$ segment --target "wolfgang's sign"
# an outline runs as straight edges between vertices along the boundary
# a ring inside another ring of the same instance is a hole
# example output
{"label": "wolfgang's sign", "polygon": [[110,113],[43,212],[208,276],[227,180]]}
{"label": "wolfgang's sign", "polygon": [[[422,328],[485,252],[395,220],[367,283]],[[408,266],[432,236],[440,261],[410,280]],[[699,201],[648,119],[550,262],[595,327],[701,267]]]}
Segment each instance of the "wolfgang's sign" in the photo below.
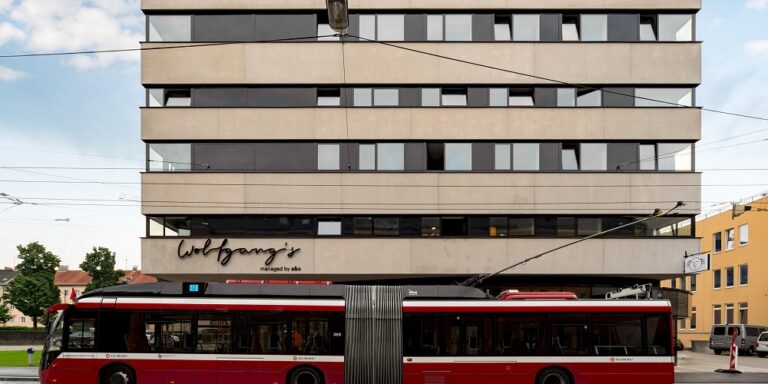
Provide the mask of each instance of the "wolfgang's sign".
{"label": "wolfgang's sign", "polygon": [[180,240],[177,249],[177,254],[180,259],[184,259],[197,255],[209,256],[210,255],[216,255],[217,261],[223,266],[227,265],[234,255],[265,255],[264,266],[270,266],[278,255],[284,254],[289,258],[291,258],[302,249],[288,246],[286,242],[284,248],[233,248],[227,247],[228,239],[224,238],[218,245],[214,245],[212,239],[207,239],[201,247],[193,245],[186,245],[184,239]]}

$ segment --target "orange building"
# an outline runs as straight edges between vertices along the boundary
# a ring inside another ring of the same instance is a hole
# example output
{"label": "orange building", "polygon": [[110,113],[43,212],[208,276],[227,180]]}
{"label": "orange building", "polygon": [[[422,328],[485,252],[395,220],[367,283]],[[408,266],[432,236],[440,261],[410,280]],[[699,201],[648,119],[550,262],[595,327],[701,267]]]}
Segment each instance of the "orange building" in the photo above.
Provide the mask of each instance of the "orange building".
{"label": "orange building", "polygon": [[753,207],[752,209],[734,218],[730,209],[702,216],[697,219],[696,232],[701,238],[700,250],[711,253],[710,270],[697,274],[666,281],[661,285],[689,290],[693,292],[690,317],[679,321],[679,339],[689,348],[692,342],[708,342],[711,328],[714,324],[737,323],[768,325],[768,235],[768,193],[738,203]]}

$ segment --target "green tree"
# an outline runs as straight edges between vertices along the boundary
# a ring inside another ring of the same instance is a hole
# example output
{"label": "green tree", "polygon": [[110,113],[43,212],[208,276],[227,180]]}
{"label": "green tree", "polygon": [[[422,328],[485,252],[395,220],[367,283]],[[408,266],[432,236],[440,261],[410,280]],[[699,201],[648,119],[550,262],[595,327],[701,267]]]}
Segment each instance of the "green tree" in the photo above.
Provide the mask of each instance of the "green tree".
{"label": "green tree", "polygon": [[59,302],[60,291],[54,284],[54,277],[60,262],[59,258],[36,241],[25,246],[19,245],[17,248],[21,261],[17,268],[20,272],[9,285],[7,298],[9,303],[15,306],[19,311],[32,318],[34,328],[37,329],[38,319],[45,314],[45,309],[50,306]]}
{"label": "green tree", "polygon": [[11,311],[7,304],[5,300],[3,300],[0,304],[0,323],[4,324],[8,322],[12,319]]}
{"label": "green tree", "polygon": [[91,277],[91,281],[86,287],[85,292],[100,288],[108,287],[121,284],[120,279],[123,276],[124,272],[120,270],[115,270],[116,258],[115,253],[104,247],[94,247],[92,251],[86,255],[85,260],[80,264],[80,268],[84,271],[88,272]]}

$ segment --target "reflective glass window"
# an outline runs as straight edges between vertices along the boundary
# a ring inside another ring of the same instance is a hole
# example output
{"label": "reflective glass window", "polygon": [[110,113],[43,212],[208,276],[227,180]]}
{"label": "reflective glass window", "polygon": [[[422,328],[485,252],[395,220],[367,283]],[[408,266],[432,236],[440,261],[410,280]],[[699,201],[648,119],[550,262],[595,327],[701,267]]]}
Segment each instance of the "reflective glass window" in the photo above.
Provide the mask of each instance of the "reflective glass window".
{"label": "reflective glass window", "polygon": [[374,105],[379,106],[399,106],[399,89],[374,89],[373,93],[373,97]]}
{"label": "reflective glass window", "polygon": [[598,107],[602,105],[602,92],[599,90],[584,90],[578,92],[577,100],[576,104],[580,107]]}
{"label": "reflective glass window", "polygon": [[607,41],[607,15],[582,15],[580,20],[581,24],[581,41]]}
{"label": "reflective glass window", "polygon": [[359,21],[359,36],[366,39],[371,40],[376,40],[376,15],[359,15],[358,19]]}
{"label": "reflective glass window", "polygon": [[692,171],[692,145],[688,143],[660,143],[658,146],[658,171]]}
{"label": "reflective glass window", "polygon": [[319,23],[317,27],[317,31],[318,41],[339,41],[339,36],[333,36],[337,33],[330,27],[330,25],[326,23]]}
{"label": "reflective glass window", "polygon": [[514,143],[512,149],[513,163],[513,170],[518,171],[538,171],[540,162],[539,155],[539,143]]}
{"label": "reflective glass window", "polygon": [[639,146],[639,169],[644,170],[651,171],[656,170],[656,149],[654,144],[643,144]]}
{"label": "reflective glass window", "polygon": [[578,144],[569,144],[566,143],[562,144],[561,157],[561,170],[579,170],[578,155]]}
{"label": "reflective glass window", "polygon": [[404,169],[404,143],[380,143],[377,147],[378,151],[377,162],[377,169],[385,171],[396,171]]}
{"label": "reflective glass window", "polygon": [[494,148],[495,160],[495,170],[511,170],[511,144],[496,144]]}
{"label": "reflective glass window", "polygon": [[468,171],[472,169],[472,145],[469,143],[445,143],[445,170],[450,171]]}
{"label": "reflective glass window", "polygon": [[318,170],[340,170],[340,144],[319,144],[317,147],[317,155],[318,153],[317,164]]}
{"label": "reflective glass window", "polygon": [[513,15],[513,29],[512,38],[516,41],[540,41],[540,15]]}
{"label": "reflective glass window", "polygon": [[191,165],[191,144],[153,143],[149,145],[149,171],[188,171],[192,169]]}
{"label": "reflective glass window", "polygon": [[637,88],[635,91],[635,105],[638,107],[691,107],[693,104],[693,91],[689,88]]}
{"label": "reflective glass window", "polygon": [[494,40],[499,41],[510,41],[512,36],[511,29],[511,18],[508,16],[496,16],[494,24]]}
{"label": "reflective glass window", "polygon": [[445,41],[472,41],[472,15],[445,15]]}
{"label": "reflective glass window", "polygon": [[377,40],[384,41],[403,41],[405,28],[404,25],[404,15],[377,15]]}
{"label": "reflective glass window", "polygon": [[693,15],[659,15],[658,19],[659,33],[659,41],[693,41]]}
{"label": "reflective glass window", "polygon": [[509,219],[509,236],[533,236],[535,227],[534,223],[534,219],[531,217],[514,217]]}
{"label": "reflective glass window", "polygon": [[432,41],[438,41],[443,40],[443,15],[427,15],[427,40]]}
{"label": "reflective glass window", "polygon": [[603,143],[583,143],[580,148],[581,160],[581,170],[587,171],[598,170],[607,170],[607,144]]}
{"label": "reflective glass window", "polygon": [[318,221],[318,228],[317,232],[318,236],[341,236],[341,220],[328,220],[322,219]]}
{"label": "reflective glass window", "polygon": [[440,106],[441,91],[440,88],[423,88],[421,91],[422,106],[429,107],[436,106]]}
{"label": "reflective glass window", "polygon": [[504,107],[508,105],[508,88],[491,88],[489,91],[489,105],[492,107]]}
{"label": "reflective glass window", "polygon": [[359,170],[376,170],[376,144],[359,144]]}
{"label": "reflective glass window", "polygon": [[467,89],[450,89],[442,88],[441,101],[442,106],[467,106]]}
{"label": "reflective glass window", "polygon": [[191,16],[187,15],[148,15],[149,23],[149,42],[156,42],[169,41],[174,42],[186,42],[191,41]]}
{"label": "reflective glass window", "polygon": [[572,88],[557,88],[557,107],[574,107],[576,104],[576,89]]}
{"label": "reflective glass window", "polygon": [[372,88],[355,88],[353,91],[353,100],[354,106],[363,107],[372,106]]}

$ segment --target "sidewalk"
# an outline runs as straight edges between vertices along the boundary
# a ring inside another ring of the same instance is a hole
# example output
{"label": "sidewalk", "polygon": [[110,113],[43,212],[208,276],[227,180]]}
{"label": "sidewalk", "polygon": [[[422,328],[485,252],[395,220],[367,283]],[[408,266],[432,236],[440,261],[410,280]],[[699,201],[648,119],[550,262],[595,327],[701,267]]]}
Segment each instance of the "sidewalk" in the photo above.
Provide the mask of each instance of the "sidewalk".
{"label": "sidewalk", "polygon": [[0,382],[38,382],[38,367],[2,367],[0,370]]}
{"label": "sidewalk", "polygon": [[[711,352],[700,352],[682,351],[678,353],[678,365],[675,369],[676,373],[713,373],[715,369],[726,369],[729,365],[729,357],[727,354],[715,355]],[[760,358],[756,356],[739,356],[737,369],[745,373],[768,373],[768,358]]]}

